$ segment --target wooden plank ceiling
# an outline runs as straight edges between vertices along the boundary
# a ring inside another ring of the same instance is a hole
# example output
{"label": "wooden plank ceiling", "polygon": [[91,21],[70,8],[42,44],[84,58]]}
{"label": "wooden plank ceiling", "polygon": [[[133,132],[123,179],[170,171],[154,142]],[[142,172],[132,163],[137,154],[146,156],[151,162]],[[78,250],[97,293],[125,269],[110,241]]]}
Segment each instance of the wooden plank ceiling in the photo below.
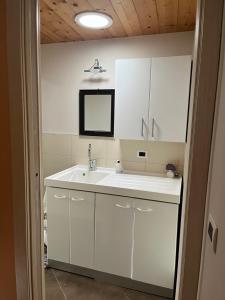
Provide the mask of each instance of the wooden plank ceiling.
{"label": "wooden plank ceiling", "polygon": [[[98,39],[144,35],[173,32],[188,31],[193,30],[195,25],[196,5],[196,0],[40,0],[41,12],[41,43],[52,43],[87,40]],[[86,29],[75,24],[74,19],[75,15],[83,11],[94,11],[107,12],[113,19],[113,24],[109,29],[100,30]]]}

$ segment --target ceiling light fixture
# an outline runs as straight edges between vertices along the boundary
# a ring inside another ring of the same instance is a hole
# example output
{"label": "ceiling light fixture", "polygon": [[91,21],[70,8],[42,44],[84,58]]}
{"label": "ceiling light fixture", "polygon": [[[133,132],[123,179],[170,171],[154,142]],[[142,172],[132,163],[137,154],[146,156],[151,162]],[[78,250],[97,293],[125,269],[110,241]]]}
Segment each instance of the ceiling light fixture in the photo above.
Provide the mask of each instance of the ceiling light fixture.
{"label": "ceiling light fixture", "polygon": [[93,29],[105,29],[111,26],[113,22],[112,18],[106,14],[93,11],[95,12],[84,12],[80,13],[75,16],[75,22],[79,25],[83,27],[85,27]]}

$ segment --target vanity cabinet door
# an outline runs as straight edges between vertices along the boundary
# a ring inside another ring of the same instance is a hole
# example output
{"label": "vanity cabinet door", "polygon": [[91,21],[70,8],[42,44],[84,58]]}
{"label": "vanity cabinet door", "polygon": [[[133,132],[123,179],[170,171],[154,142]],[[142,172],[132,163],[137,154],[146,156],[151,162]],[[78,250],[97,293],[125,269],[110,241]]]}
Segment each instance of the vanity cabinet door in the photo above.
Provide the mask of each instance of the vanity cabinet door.
{"label": "vanity cabinet door", "polygon": [[78,191],[70,191],[70,225],[71,247],[70,251],[71,255],[70,262],[71,264],[88,268],[93,268],[94,250],[94,217],[95,197],[94,193]]}
{"label": "vanity cabinet door", "polygon": [[152,58],[151,71],[150,105],[150,127],[149,136],[150,140],[166,141],[171,142],[186,142],[187,119],[188,117],[189,95],[190,85],[191,63],[191,56],[176,56],[174,57],[158,57]]}
{"label": "vanity cabinet door", "polygon": [[126,277],[131,277],[132,244],[132,234],[133,218],[132,199],[126,197],[122,197],[103,194],[96,194],[96,216],[95,223],[96,228],[95,247],[95,268],[96,270],[121,276]]}
{"label": "vanity cabinet door", "polygon": [[149,104],[150,82],[150,77],[151,59],[124,59],[116,61],[115,82],[115,137],[121,139],[125,139],[140,140],[147,139],[148,135],[148,116]]}
{"label": "vanity cabinet door", "polygon": [[65,189],[55,188],[48,187],[46,191],[47,193],[47,223],[48,253],[48,258],[54,260],[62,262],[69,263],[70,261],[70,245],[69,222],[69,191]]}
{"label": "vanity cabinet door", "polygon": [[178,212],[178,205],[152,201],[142,200],[135,200],[135,214],[134,237],[133,271],[133,279],[139,281],[166,288],[173,289],[174,285],[176,251],[177,232]]}

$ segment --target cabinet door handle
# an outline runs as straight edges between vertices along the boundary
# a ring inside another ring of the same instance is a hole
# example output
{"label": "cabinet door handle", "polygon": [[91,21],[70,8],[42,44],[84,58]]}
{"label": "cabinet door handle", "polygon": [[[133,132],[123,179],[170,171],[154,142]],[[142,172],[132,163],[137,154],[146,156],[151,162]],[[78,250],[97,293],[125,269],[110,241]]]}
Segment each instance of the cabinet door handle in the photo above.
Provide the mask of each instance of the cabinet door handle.
{"label": "cabinet door handle", "polygon": [[154,138],[154,130],[155,124],[155,120],[156,119],[152,118],[152,133],[151,131],[152,135],[151,133],[153,140]]}
{"label": "cabinet door handle", "polygon": [[66,195],[59,194],[55,194],[54,197],[54,198],[61,199],[65,199],[66,197]]}
{"label": "cabinet door handle", "polygon": [[154,210],[150,208],[146,209],[142,209],[138,207],[139,208],[135,208],[139,211],[142,212],[151,212]]}
{"label": "cabinet door handle", "polygon": [[72,202],[73,201],[78,201],[76,202],[80,201],[84,201],[86,199],[79,197],[71,197]]}
{"label": "cabinet door handle", "polygon": [[119,204],[115,204],[116,207],[127,209],[131,208],[131,206],[127,204],[127,205],[124,206]]}
{"label": "cabinet door handle", "polygon": [[142,120],[141,131],[141,136],[144,137],[144,118],[142,116]]}

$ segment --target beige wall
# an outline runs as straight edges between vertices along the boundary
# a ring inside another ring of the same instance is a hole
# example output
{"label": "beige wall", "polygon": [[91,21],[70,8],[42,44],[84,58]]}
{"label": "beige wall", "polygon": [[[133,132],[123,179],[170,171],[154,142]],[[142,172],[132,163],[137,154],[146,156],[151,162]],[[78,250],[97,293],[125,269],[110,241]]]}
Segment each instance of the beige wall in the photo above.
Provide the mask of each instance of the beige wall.
{"label": "beige wall", "polygon": [[[78,134],[78,103],[79,89],[83,89],[114,88],[115,60],[121,58],[138,58],[158,56],[168,56],[192,54],[193,40],[194,35],[193,32],[182,32],[180,33],[175,33],[155,35],[131,38],[111,39],[106,40],[66,43],[42,45],[41,52],[41,59],[42,99],[42,126],[44,132],[53,133],[67,133]],[[93,76],[89,73],[84,73],[83,70],[89,68],[93,63],[95,58],[99,58],[100,63],[108,72]]]}
{"label": "beige wall", "polygon": [[[184,33],[178,33],[155,35],[149,36],[98,41],[93,41],[70,43],[66,43],[47,45],[42,45],[41,53],[42,85],[42,116],[43,138],[43,160],[44,176],[46,176],[75,164],[87,164],[87,149],[89,143],[93,144],[93,157],[98,159],[98,166],[113,167],[116,159],[121,159],[126,170],[145,171],[156,173],[163,173],[165,168],[165,164],[169,162],[175,163],[180,171],[183,172],[184,150],[184,144],[174,143],[152,143],[132,141],[122,141],[105,138],[97,138],[91,139],[78,137],[78,101],[79,89],[114,88],[114,78],[115,60],[119,58],[183,55],[192,53],[194,32],[186,32]],[[92,65],[95,58],[99,58],[100,62],[107,71],[101,75],[93,76],[82,71]],[[138,159],[136,153],[139,150],[148,150],[148,160]]]}
{"label": "beige wall", "polygon": [[[153,173],[164,173],[166,163],[171,162],[176,164],[181,172],[183,171],[184,153],[185,144],[181,143],[146,142],[142,141],[131,141],[96,138],[81,138],[78,136],[67,134],[44,134],[43,136],[43,142],[42,142],[44,177],[69,167],[75,164],[87,164],[88,160],[88,144],[91,143],[92,147],[93,158],[97,158],[97,165],[104,167],[114,167],[116,159],[120,159],[122,161],[123,165],[126,170],[145,171]],[[137,158],[137,150],[144,150],[148,151],[148,159]]]}

